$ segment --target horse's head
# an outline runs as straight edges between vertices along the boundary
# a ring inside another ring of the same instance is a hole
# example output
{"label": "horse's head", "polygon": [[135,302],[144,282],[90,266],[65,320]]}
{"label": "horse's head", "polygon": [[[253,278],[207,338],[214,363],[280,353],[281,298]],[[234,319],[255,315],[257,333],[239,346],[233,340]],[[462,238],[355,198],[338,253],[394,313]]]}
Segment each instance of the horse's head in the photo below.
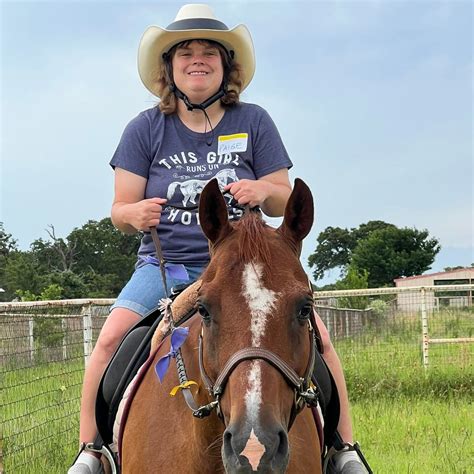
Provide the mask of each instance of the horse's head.
{"label": "horse's head", "polygon": [[303,181],[297,179],[285,210],[284,222],[277,230],[265,224],[258,213],[249,211],[238,223],[231,225],[228,220],[226,205],[215,179],[206,186],[201,196],[199,212],[202,229],[210,241],[211,261],[203,276],[198,303],[203,323],[201,353],[203,381],[216,393],[225,427],[222,455],[227,472],[251,472],[259,466],[258,472],[285,472],[289,458],[288,431],[299,407],[298,383],[307,389],[301,379],[307,379],[312,369],[312,330],[310,322],[313,300],[307,277],[299,261],[302,240],[310,231],[313,221],[313,202],[310,190]]}

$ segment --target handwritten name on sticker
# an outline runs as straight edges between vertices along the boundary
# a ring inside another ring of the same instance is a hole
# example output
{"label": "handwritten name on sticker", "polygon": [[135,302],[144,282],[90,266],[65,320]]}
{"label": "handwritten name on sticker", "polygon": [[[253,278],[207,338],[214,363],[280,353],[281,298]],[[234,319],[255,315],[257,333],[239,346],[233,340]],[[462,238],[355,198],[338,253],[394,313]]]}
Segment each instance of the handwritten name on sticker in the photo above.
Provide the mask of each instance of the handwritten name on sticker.
{"label": "handwritten name on sticker", "polygon": [[218,155],[234,152],[243,152],[247,150],[248,134],[246,133],[239,133],[237,134],[218,136]]}

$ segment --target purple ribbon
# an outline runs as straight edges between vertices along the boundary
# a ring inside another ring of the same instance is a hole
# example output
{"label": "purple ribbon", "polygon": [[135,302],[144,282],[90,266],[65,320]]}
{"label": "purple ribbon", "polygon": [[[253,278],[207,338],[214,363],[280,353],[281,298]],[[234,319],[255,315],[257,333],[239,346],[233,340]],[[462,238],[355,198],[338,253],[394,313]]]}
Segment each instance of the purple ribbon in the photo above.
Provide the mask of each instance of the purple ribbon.
{"label": "purple ribbon", "polygon": [[[165,271],[168,277],[171,278],[183,280],[189,280],[189,276],[187,271],[184,265],[182,264],[165,263]],[[151,255],[146,256],[141,258],[145,263],[152,264],[157,266],[161,265],[160,264],[159,260],[155,257]]]}
{"label": "purple ribbon", "polygon": [[189,276],[187,271],[184,265],[182,264],[176,264],[166,263],[165,266],[165,271],[167,272],[168,276],[175,279],[184,280],[189,280]]}
{"label": "purple ribbon", "polygon": [[161,383],[162,382],[170,363],[171,358],[175,358],[180,348],[185,341],[189,333],[189,327],[179,327],[173,329],[171,334],[170,343],[170,351],[164,356],[159,359],[155,366],[155,371]]}

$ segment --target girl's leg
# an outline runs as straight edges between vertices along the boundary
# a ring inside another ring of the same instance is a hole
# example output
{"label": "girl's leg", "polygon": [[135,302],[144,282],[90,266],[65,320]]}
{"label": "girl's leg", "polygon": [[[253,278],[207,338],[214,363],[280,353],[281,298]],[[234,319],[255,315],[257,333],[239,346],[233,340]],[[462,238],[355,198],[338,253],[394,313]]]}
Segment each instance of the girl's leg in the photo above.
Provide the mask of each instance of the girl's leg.
{"label": "girl's leg", "polygon": [[142,318],[138,314],[128,309],[118,307],[113,309],[106,321],[101,331],[85,371],[83,385],[81,404],[80,427],[80,442],[93,442],[96,436],[97,432],[95,420],[95,404],[97,391],[100,383],[101,378],[107,366],[120,342],[128,330]]}
{"label": "girl's leg", "polygon": [[340,417],[338,427],[339,433],[344,441],[351,443],[353,442],[352,422],[351,421],[348,394],[345,379],[341,363],[339,358],[333,346],[326,328],[320,317],[316,314],[316,323],[321,336],[324,353],[322,355],[332,374],[336,384],[340,401]]}
{"label": "girl's leg", "polygon": [[[340,417],[337,429],[342,439],[346,443],[353,444],[353,435],[348,394],[342,367],[340,360],[331,342],[327,329],[317,313],[316,314],[316,323],[321,336],[323,348],[323,357],[333,376],[338,391],[340,403]],[[361,460],[356,452],[347,448],[337,452],[330,461],[327,471],[328,473],[353,474],[366,474],[367,472]]]}

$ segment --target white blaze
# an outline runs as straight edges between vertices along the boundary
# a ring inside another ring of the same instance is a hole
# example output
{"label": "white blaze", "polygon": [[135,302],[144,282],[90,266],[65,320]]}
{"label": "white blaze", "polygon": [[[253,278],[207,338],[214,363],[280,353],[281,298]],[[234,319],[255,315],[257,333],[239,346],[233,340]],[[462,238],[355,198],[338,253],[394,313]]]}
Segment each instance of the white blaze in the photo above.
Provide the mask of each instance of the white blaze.
{"label": "white blaze", "polygon": [[[250,310],[251,320],[250,324],[251,334],[251,343],[253,347],[259,347],[261,340],[265,333],[266,323],[269,315],[274,308],[275,302],[279,294],[264,287],[262,279],[263,269],[261,264],[245,264],[242,277],[243,285],[243,294]],[[257,360],[253,360],[251,364],[248,379],[248,385],[245,398],[248,419],[252,426],[252,430],[248,441],[242,453],[243,455],[253,453],[248,457],[253,469],[255,469],[264,453],[264,446],[258,441],[253,428],[257,426],[259,410],[262,402],[261,387],[261,361]]]}
{"label": "white blaze", "polygon": [[253,360],[251,363],[251,368],[248,377],[248,387],[245,395],[245,399],[247,410],[247,416],[253,427],[257,424],[259,409],[262,400],[261,391],[261,362],[257,360]]}
{"label": "white blaze", "polygon": [[274,307],[275,301],[279,294],[264,287],[261,279],[263,271],[262,265],[249,263],[245,265],[243,273],[243,294],[249,307],[251,316],[252,347],[259,347],[261,339],[265,332],[265,328],[268,315]]}

